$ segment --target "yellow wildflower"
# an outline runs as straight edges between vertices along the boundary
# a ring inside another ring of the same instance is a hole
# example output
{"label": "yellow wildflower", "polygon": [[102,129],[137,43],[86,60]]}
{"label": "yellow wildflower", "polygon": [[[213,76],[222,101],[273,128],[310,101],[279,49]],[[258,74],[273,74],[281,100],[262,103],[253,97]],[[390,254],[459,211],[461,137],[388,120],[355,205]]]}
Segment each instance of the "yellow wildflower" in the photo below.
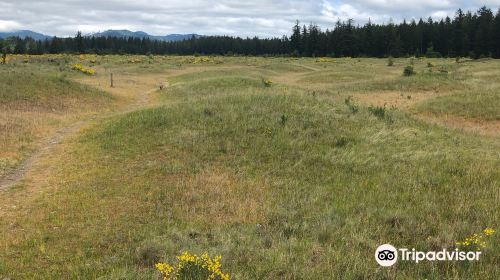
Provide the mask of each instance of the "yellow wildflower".
{"label": "yellow wildflower", "polygon": [[495,231],[495,230],[491,228],[487,228],[483,230],[483,233],[488,236],[492,235]]}
{"label": "yellow wildflower", "polygon": [[267,87],[271,87],[273,83],[271,80],[267,79],[262,79],[263,84]]}
{"label": "yellow wildflower", "polygon": [[85,68],[83,65],[79,64],[74,64],[72,67],[73,70],[77,70],[78,71],[88,75],[93,75],[95,74],[95,70],[91,68]]}
{"label": "yellow wildflower", "polygon": [[322,62],[320,63],[327,62],[333,62],[335,61],[331,58],[326,57],[323,57],[316,59],[315,63],[316,62]]}
{"label": "yellow wildflower", "polygon": [[228,280],[230,279],[229,275],[222,272],[220,261],[222,256],[218,256],[211,258],[206,252],[199,256],[195,254],[191,254],[188,252],[183,252],[182,254],[176,257],[178,262],[175,268],[169,264],[163,263],[159,263],[155,265],[156,269],[162,274],[164,280],[185,279],[183,278],[187,275],[193,276],[193,273],[198,276],[205,275],[204,277],[208,277],[207,280]]}
{"label": "yellow wildflower", "polygon": [[473,246],[477,250],[481,250],[481,248],[486,248],[487,244],[485,240],[486,239],[495,232],[492,228],[486,228],[479,234],[476,233],[471,235],[467,237],[461,241],[457,241],[455,244],[458,246],[465,247]]}
{"label": "yellow wildflower", "polygon": [[170,276],[174,269],[172,266],[166,263],[157,263],[155,266],[158,271],[162,274],[163,278],[163,280],[168,280]]}

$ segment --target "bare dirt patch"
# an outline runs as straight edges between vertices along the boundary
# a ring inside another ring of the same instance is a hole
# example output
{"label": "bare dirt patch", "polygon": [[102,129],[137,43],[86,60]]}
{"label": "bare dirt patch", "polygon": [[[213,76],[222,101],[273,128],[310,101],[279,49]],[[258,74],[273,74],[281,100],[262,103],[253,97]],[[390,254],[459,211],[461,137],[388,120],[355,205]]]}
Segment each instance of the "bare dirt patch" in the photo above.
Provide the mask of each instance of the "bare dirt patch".
{"label": "bare dirt patch", "polygon": [[498,137],[500,134],[500,121],[493,120],[489,121],[478,119],[474,119],[448,115],[436,115],[417,113],[412,109],[415,104],[422,101],[440,96],[446,95],[452,93],[432,92],[414,92],[410,93],[390,92],[375,92],[371,93],[351,94],[355,99],[366,105],[383,106],[390,108],[395,108],[406,111],[418,118],[425,121],[447,127],[481,135]]}
{"label": "bare dirt patch", "polygon": [[470,119],[462,117],[446,115],[423,115],[421,114],[416,116],[425,121],[448,127],[466,132],[473,133],[485,136],[500,137],[500,121],[494,120],[488,121],[477,119]]}
{"label": "bare dirt patch", "polygon": [[415,92],[407,93],[392,91],[389,92],[386,91],[382,92],[373,92],[367,93],[351,94],[355,99],[367,105],[381,106],[392,107],[400,109],[404,109],[408,110],[415,104],[421,101],[443,95],[443,93],[427,92]]}

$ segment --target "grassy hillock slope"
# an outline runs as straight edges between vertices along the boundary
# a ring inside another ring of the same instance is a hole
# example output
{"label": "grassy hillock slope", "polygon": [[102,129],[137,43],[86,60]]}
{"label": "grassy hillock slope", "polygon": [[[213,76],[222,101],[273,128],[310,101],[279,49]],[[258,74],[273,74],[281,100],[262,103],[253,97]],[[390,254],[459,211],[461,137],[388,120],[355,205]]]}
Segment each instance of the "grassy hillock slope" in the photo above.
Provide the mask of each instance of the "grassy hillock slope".
{"label": "grassy hillock slope", "polygon": [[265,87],[256,75],[237,72],[222,76],[210,74],[172,78],[169,88],[161,92],[163,105],[113,118],[88,130],[77,140],[47,188],[50,195],[42,195],[31,204],[12,226],[0,221],[2,235],[0,273],[7,272],[15,278],[64,278],[149,279],[156,276],[151,263],[160,259],[172,260],[180,251],[209,252],[222,255],[223,268],[236,279],[395,279],[474,278],[489,279],[498,274],[499,238],[495,234],[488,242],[479,263],[446,262],[417,264],[401,262],[391,269],[380,269],[373,259],[373,250],[382,243],[423,250],[454,249],[456,241],[487,227],[498,228],[498,184],[500,176],[499,142],[495,139],[466,134],[418,121],[398,110],[386,110],[383,114],[343,99],[313,94],[309,90],[280,85]]}
{"label": "grassy hillock slope", "polygon": [[13,64],[0,66],[0,132],[0,177],[8,172],[19,163],[35,149],[42,139],[51,135],[57,129],[82,114],[100,110],[109,104],[112,99],[109,94],[69,80],[64,74],[59,72],[52,67],[44,65],[43,68],[30,65],[20,65]]}

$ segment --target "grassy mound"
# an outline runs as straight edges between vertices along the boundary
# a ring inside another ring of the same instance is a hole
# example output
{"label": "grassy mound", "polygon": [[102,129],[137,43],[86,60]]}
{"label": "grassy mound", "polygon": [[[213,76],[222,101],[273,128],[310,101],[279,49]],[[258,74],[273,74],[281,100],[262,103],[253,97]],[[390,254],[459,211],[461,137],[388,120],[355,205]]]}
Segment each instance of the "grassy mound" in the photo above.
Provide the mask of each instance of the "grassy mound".
{"label": "grassy mound", "polygon": [[[470,136],[461,136],[453,132],[407,119],[404,114],[392,111],[379,118],[363,107],[356,114],[343,103],[334,103],[310,96],[260,92],[235,95],[221,95],[206,99],[135,112],[115,119],[86,132],[62,167],[57,191],[42,200],[37,211],[19,219],[16,227],[5,227],[0,267],[17,278],[29,275],[50,278],[72,277],[77,278],[151,278],[154,272],[151,267],[141,265],[188,250],[195,252],[209,251],[223,256],[224,270],[239,279],[341,278],[345,279],[416,278],[438,278],[443,275],[475,276],[486,279],[497,271],[498,242],[492,242],[485,248],[481,262],[475,265],[457,262],[412,264],[402,263],[390,270],[380,270],[373,259],[373,252],[378,245],[389,242],[397,246],[408,246],[425,250],[454,248],[456,241],[487,226],[497,228],[497,183],[500,179],[499,158],[490,151],[499,149],[498,143]],[[14,258],[22,251],[22,259]],[[151,256],[152,260],[144,260],[144,256]]]}
{"label": "grassy mound", "polygon": [[[80,105],[87,106],[84,101],[92,102],[93,106],[110,98],[109,94],[97,90],[71,81],[62,76],[53,73],[45,74],[38,72],[18,71],[14,71],[2,72],[0,87],[0,105],[5,105],[11,107],[28,106],[32,106],[39,109],[55,109],[59,110],[64,109],[73,108]],[[77,100],[81,100],[83,104],[74,104]]]}
{"label": "grassy mound", "polygon": [[216,69],[210,70],[189,72],[184,74],[174,76],[169,78],[169,82],[173,84],[180,83],[189,83],[195,81],[199,81],[205,79],[219,79],[222,77],[230,78],[233,77],[251,77],[256,78],[258,77],[258,73],[250,69],[246,69],[240,66],[239,67],[235,67],[227,69]]}
{"label": "grassy mound", "polygon": [[283,87],[274,86],[274,88],[266,87],[261,77],[248,76],[244,75],[232,75],[221,77],[207,77],[199,75],[197,79],[186,81],[181,80],[168,86],[162,95],[162,99],[166,101],[174,100],[193,101],[199,100],[201,98],[211,98],[215,96],[240,95],[244,95],[256,93],[273,93],[277,87],[283,90]]}
{"label": "grassy mound", "polygon": [[423,112],[429,112],[433,114],[441,115],[448,114],[468,118],[472,118],[486,120],[500,120],[500,92],[496,90],[480,92],[463,92],[431,99],[418,104],[417,109]]}
{"label": "grassy mound", "polygon": [[97,111],[106,107],[112,102],[113,97],[109,94],[90,87],[69,80],[61,73],[57,73],[55,69],[43,66],[38,69],[31,65],[14,66],[10,65],[3,65],[0,70],[0,177],[7,173],[16,166],[33,151],[40,140],[52,134],[56,128],[60,127],[71,118],[75,117],[90,111]]}
{"label": "grassy mound", "polygon": [[466,78],[463,74],[454,73],[428,72],[421,72],[411,76],[407,77],[402,76],[402,68],[401,73],[389,79],[385,78],[374,81],[361,82],[352,89],[363,91],[399,91],[403,92],[424,91],[435,91],[439,92],[463,89],[466,85],[463,83]]}

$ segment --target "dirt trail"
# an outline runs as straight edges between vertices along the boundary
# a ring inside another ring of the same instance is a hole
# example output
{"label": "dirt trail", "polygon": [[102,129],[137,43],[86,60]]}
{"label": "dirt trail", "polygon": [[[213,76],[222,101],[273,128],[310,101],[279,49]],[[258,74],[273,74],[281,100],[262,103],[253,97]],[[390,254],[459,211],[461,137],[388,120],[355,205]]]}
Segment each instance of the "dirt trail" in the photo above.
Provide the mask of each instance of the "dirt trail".
{"label": "dirt trail", "polygon": [[[110,117],[135,111],[142,108],[146,108],[150,102],[150,97],[152,93],[158,90],[158,87],[136,94],[135,100],[131,103],[116,111],[96,116],[92,116],[84,120],[82,120],[60,129],[52,136],[41,144],[39,148],[8,174],[2,178],[0,178],[0,191],[6,190],[14,186],[22,180],[27,172],[32,169],[33,165],[41,159],[50,155],[55,146],[59,144],[63,139],[79,131],[84,126],[96,120],[102,120]],[[166,81],[162,83],[166,86]]]}
{"label": "dirt trail", "polygon": [[[188,73],[199,72],[205,70],[203,67],[192,67],[180,69],[170,69],[165,72],[136,75],[126,74],[115,76],[115,88],[106,87],[109,83],[107,75],[96,77],[85,77],[77,81],[109,92],[120,100],[117,105],[114,111],[103,113],[99,115],[92,115],[85,119],[59,129],[56,133],[42,142],[37,150],[28,157],[14,169],[12,171],[0,178],[0,193],[16,185],[24,179],[29,171],[34,169],[35,166],[40,164],[43,160],[50,158],[55,149],[63,140],[76,133],[86,126],[96,121],[101,121],[107,118],[122,114],[128,113],[153,106],[157,104],[151,100],[151,94],[159,89],[159,85],[168,86],[166,79],[167,75],[171,77]],[[233,67],[224,67],[230,69]]]}
{"label": "dirt trail", "polygon": [[295,63],[290,63],[290,64],[295,66],[304,68],[312,71],[315,72],[321,71],[323,69],[320,69],[306,65],[299,64]]}

